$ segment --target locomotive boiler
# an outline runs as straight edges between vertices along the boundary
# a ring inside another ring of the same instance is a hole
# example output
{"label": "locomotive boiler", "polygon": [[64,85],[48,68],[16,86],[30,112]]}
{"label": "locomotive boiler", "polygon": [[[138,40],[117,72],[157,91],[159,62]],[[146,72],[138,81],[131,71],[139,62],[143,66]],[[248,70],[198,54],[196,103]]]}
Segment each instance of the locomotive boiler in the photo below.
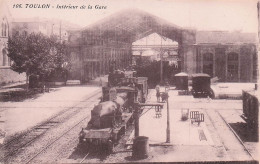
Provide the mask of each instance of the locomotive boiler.
{"label": "locomotive boiler", "polygon": [[95,147],[96,148],[100,148],[109,152],[113,151],[114,144],[117,142],[120,137],[124,134],[126,129],[133,119],[132,114],[128,109],[130,105],[128,101],[130,100],[132,95],[134,94],[130,94],[137,91],[132,88],[124,88],[124,92],[120,92],[120,86],[118,89],[119,93],[117,93],[113,100],[106,101],[102,102],[95,106],[91,112],[91,118],[88,123],[87,127],[82,129],[79,135],[79,140],[80,144],[87,148]]}
{"label": "locomotive boiler", "polygon": [[120,124],[121,119],[123,111],[125,107],[124,107],[126,103],[127,99],[127,93],[120,93],[119,95],[118,93],[114,101],[108,101],[102,102],[94,107],[92,111],[91,112],[91,119],[88,124],[89,124],[90,128],[95,129],[107,128]]}

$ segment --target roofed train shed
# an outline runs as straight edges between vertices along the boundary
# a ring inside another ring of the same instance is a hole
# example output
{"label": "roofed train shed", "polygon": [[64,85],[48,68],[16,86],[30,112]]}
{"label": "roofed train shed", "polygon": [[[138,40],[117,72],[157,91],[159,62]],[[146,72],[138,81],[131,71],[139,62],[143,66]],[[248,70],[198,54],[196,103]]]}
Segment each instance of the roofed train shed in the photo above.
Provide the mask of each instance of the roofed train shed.
{"label": "roofed train shed", "polygon": [[[71,31],[69,34],[69,44],[70,46],[69,53],[71,57],[72,67],[69,77],[70,79],[79,80],[83,82],[87,81],[101,75],[107,74],[110,68],[119,69],[125,68],[131,65],[132,57],[132,43],[153,33],[156,33],[172,40],[178,42],[178,56],[181,60],[181,69],[189,74],[203,72],[208,73],[209,71],[211,76],[220,75],[222,80],[227,80],[228,73],[228,62],[224,62],[225,67],[224,73],[218,74],[218,69],[213,67],[217,64],[213,64],[217,59],[216,55],[212,55],[212,62],[203,63],[203,52],[208,53],[202,48],[207,47],[210,45],[212,50],[219,47],[215,47],[221,45],[220,43],[212,44],[206,44],[200,39],[200,43],[196,44],[196,39],[197,35],[195,30],[187,29],[178,26],[146,12],[136,9],[129,9],[114,14],[108,17],[103,19],[96,23],[77,31]],[[245,81],[253,81],[253,72],[251,77],[245,77]],[[250,54],[253,54],[254,48],[249,47],[250,51]],[[253,67],[247,71],[253,71]],[[224,50],[224,55],[227,55]],[[251,57],[249,57],[250,61],[251,62]],[[235,79],[239,81],[241,79]]]}
{"label": "roofed train shed", "polygon": [[[101,74],[107,74],[110,67],[112,66],[116,69],[124,68],[130,65],[132,53],[131,48],[133,42],[153,33],[157,33],[160,35],[176,41],[181,45],[185,43],[189,43],[191,44],[195,43],[195,33],[192,31],[184,29],[143,11],[134,9],[135,10],[128,10],[117,13],[83,29],[78,31],[74,31],[70,33],[69,40],[71,46],[70,51],[71,56],[74,67],[70,75],[70,78],[86,81],[95,77]],[[184,35],[189,35],[189,37],[184,37]]]}

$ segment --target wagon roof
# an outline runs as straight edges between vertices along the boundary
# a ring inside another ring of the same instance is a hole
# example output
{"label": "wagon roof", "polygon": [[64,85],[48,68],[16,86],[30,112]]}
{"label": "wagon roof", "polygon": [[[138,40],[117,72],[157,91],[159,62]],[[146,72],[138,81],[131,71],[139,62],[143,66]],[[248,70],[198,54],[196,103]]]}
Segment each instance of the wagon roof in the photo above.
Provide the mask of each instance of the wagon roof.
{"label": "wagon roof", "polygon": [[195,74],[192,74],[192,77],[211,77],[207,74],[203,73],[199,73]]}
{"label": "wagon roof", "polygon": [[132,87],[124,86],[120,86],[122,87],[116,87],[116,90],[120,90],[129,91],[134,91],[136,90]]}
{"label": "wagon roof", "polygon": [[180,72],[180,73],[174,75],[177,76],[188,76],[188,74],[184,72]]}

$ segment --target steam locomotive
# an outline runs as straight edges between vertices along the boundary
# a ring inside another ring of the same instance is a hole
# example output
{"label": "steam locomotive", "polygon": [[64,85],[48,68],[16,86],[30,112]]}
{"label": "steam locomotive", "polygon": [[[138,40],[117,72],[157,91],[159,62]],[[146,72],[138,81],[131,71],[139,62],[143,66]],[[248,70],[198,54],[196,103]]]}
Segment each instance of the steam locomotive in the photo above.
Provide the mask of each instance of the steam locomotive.
{"label": "steam locomotive", "polygon": [[138,101],[140,102],[144,102],[147,95],[148,88],[147,87],[147,78],[143,77],[133,77],[135,76],[134,72],[129,72],[117,71],[108,75],[108,86],[102,88],[103,92],[102,101],[91,110],[91,118],[88,123],[87,127],[83,128],[79,134],[79,139],[80,145],[87,149],[93,148],[100,148],[108,152],[112,152],[115,144],[126,131],[126,130],[133,121],[133,116],[132,112],[134,107],[134,102]]}

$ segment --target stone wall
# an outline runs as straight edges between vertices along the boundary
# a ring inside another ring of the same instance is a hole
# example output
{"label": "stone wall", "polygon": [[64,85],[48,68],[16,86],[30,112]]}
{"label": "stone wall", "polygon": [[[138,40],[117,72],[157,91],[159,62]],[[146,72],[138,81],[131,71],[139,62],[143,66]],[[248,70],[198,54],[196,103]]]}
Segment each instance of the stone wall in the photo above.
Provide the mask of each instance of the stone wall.
{"label": "stone wall", "polygon": [[0,85],[4,85],[5,84],[19,82],[24,81],[26,80],[26,76],[25,73],[20,74],[11,70],[10,67],[1,67],[0,70]]}

